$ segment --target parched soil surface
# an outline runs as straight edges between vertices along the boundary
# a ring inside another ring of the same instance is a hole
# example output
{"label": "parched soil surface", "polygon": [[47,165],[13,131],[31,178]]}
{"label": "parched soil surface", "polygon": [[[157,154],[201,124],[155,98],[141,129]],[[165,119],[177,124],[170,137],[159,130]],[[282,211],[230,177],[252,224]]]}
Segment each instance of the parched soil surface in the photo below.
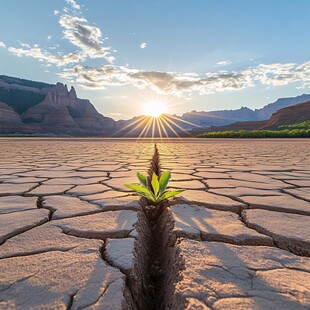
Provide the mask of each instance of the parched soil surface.
{"label": "parched soil surface", "polygon": [[[0,309],[235,309],[310,309],[310,145],[308,140],[195,140],[189,139],[155,140],[93,139],[1,138],[0,189]],[[136,173],[159,173],[166,170],[173,172],[169,187],[187,189],[178,197],[154,209],[123,185],[137,182]]]}

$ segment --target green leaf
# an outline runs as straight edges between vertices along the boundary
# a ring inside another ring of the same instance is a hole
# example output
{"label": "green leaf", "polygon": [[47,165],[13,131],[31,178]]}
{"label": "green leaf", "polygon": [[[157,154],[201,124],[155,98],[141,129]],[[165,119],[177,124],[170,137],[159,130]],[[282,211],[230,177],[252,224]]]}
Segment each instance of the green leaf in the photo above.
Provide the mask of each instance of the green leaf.
{"label": "green leaf", "polygon": [[147,180],[146,176],[141,173],[137,172],[137,176],[141,184],[145,186],[146,188],[147,186]]}
{"label": "green leaf", "polygon": [[138,184],[125,184],[123,185],[131,189],[132,189],[138,193],[140,195],[144,197],[145,197],[153,202],[156,200],[152,192],[148,189]]}
{"label": "green leaf", "polygon": [[152,174],[151,183],[152,188],[148,188],[148,184],[147,177],[141,173],[138,172],[137,174],[140,184],[125,184],[123,185],[135,191],[139,195],[144,197],[150,202],[156,205],[162,201],[169,198],[177,195],[184,191],[184,189],[179,189],[170,191],[166,191],[166,188],[171,177],[170,171],[165,171],[160,178],[154,173]]}
{"label": "green leaf", "polygon": [[160,194],[164,192],[165,191],[169,181],[171,177],[171,175],[170,171],[165,171],[161,176],[159,182],[159,192]]}
{"label": "green leaf", "polygon": [[164,200],[177,195],[186,190],[182,189],[179,189],[181,190],[175,190],[163,193],[159,198],[157,201],[158,202],[160,202]]}
{"label": "green leaf", "polygon": [[143,193],[141,192],[137,192],[137,194],[144,197],[149,201],[154,202],[152,203],[156,203],[156,199],[152,193],[148,194]]}
{"label": "green leaf", "polygon": [[159,191],[159,187],[158,176],[154,173],[153,173],[151,182],[155,198],[156,197],[157,197]]}
{"label": "green leaf", "polygon": [[152,194],[150,190],[146,188],[145,187],[138,184],[125,184],[123,185],[137,192],[141,192],[147,194]]}

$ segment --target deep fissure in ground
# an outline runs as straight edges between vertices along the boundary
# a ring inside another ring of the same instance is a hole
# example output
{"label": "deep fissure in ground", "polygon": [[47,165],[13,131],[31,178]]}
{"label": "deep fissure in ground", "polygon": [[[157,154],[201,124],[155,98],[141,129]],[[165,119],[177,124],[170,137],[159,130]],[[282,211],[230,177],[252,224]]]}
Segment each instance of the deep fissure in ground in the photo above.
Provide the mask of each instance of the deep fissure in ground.
{"label": "deep fissure in ground", "polygon": [[[151,232],[151,241],[149,245],[149,261],[147,269],[147,293],[145,305],[145,309],[155,310],[164,309],[164,278],[166,273],[164,261],[165,261],[165,253],[163,245],[163,238],[161,230],[159,226],[160,225],[159,220],[162,213],[167,205],[165,201],[155,206],[148,203],[147,199],[141,198],[140,202],[143,211],[146,216]],[[161,173],[160,158],[156,143],[154,147],[154,152],[149,168],[147,180],[149,188],[151,188],[151,178],[153,173],[160,177]]]}

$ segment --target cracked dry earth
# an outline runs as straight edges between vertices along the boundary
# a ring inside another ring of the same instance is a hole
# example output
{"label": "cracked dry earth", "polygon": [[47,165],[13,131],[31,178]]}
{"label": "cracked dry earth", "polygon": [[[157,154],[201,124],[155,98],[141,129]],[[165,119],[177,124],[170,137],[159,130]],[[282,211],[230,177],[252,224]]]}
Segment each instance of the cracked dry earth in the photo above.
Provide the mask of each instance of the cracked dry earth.
{"label": "cracked dry earth", "polygon": [[[90,139],[9,139],[1,138],[0,142],[1,152],[0,175],[0,309],[226,309],[310,309],[310,147],[307,140],[181,140],[157,141],[158,158],[154,158],[154,141],[146,140],[137,143],[132,140]],[[169,169],[173,175],[169,187],[187,189],[180,197],[164,205],[163,212],[150,219],[144,202],[122,185],[136,181],[136,171],[148,173],[155,169],[163,171]]]}

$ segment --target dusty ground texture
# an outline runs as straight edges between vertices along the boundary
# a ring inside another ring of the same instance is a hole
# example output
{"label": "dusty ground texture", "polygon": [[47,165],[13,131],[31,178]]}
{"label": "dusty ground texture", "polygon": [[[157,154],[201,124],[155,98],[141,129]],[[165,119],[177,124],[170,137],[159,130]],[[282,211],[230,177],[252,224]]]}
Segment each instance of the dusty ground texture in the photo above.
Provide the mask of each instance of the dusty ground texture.
{"label": "dusty ground texture", "polygon": [[159,143],[160,162],[163,170],[168,169],[172,171],[173,178],[172,187],[188,189],[181,197],[173,201],[160,218],[159,225],[162,235],[163,251],[165,251],[164,264],[171,274],[165,278],[165,308],[171,309],[310,309],[310,205],[308,197],[310,193],[310,148],[309,141],[275,140],[262,140],[232,141],[226,140],[208,141],[200,144]]}
{"label": "dusty ground texture", "polygon": [[151,229],[138,199],[122,184],[136,182],[136,172],[147,172],[154,150],[154,141],[98,139],[1,139],[0,140],[1,153],[0,174],[0,309],[149,309],[149,267],[152,256],[150,245],[155,238],[159,242],[160,268],[164,275],[161,282],[155,283],[163,288],[160,303],[152,303],[153,309],[310,309],[310,148],[308,140],[184,140],[157,141],[161,168],[171,170],[173,178],[169,187],[188,189],[179,198],[172,201],[157,220],[157,230]]}

